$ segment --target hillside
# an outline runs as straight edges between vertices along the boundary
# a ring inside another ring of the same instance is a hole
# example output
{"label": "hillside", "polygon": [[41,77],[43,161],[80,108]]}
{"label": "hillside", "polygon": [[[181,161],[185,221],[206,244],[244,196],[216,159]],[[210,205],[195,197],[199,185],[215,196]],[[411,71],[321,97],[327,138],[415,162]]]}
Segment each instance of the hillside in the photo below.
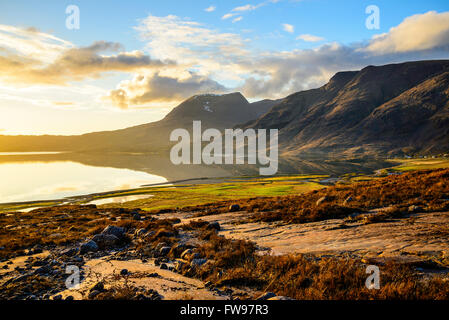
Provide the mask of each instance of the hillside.
{"label": "hillside", "polygon": [[240,123],[244,123],[257,118],[271,108],[278,101],[272,100],[264,100],[259,102],[249,103],[241,93],[231,93],[223,95],[199,95],[191,97],[176,107],[163,119],[159,121],[120,130],[97,132],[76,136],[0,136],[0,152],[58,151],[91,151],[102,152],[106,151],[125,152],[160,152],[167,149],[171,131],[177,128],[185,128],[191,131],[193,120],[202,120],[202,128],[215,128],[220,129],[231,128]]}
{"label": "hillside", "polygon": [[449,146],[449,61],[425,61],[386,65],[377,67],[369,66],[357,72],[339,72],[325,85],[321,88],[299,92],[289,96],[260,118],[245,125],[255,128],[280,128],[279,141],[284,154],[293,155],[313,155],[317,156],[346,155],[350,156],[419,153],[436,153],[447,152]]}

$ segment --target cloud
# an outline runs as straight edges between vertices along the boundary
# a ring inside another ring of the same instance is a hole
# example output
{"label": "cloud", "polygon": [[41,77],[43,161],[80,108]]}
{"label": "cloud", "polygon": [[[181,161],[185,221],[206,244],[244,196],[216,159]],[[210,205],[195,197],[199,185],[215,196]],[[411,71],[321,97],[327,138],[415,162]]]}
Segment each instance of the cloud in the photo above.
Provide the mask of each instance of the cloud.
{"label": "cloud", "polygon": [[388,33],[375,36],[369,45],[362,50],[376,54],[399,53],[413,51],[426,50],[449,44],[449,12],[438,13],[434,10],[423,14],[418,14],[408,17],[399,25],[390,29]]}
{"label": "cloud", "polygon": [[283,28],[283,30],[287,32],[292,33],[294,32],[294,26],[289,24],[282,24]]}
{"label": "cloud", "polygon": [[222,16],[223,21],[224,20],[225,20],[237,15],[237,13],[229,13]]}
{"label": "cloud", "polygon": [[199,93],[221,93],[228,90],[219,83],[208,78],[191,73],[186,79],[181,79],[173,77],[163,76],[158,73],[148,76],[140,75],[136,76],[131,82],[124,82],[116,89],[109,92],[108,96],[104,97],[105,100],[110,100],[116,105],[123,109],[127,108],[131,105],[142,105],[142,104],[167,101],[178,101]]}
{"label": "cloud", "polygon": [[[0,78],[9,82],[32,84],[56,84],[61,85],[71,81],[78,81],[88,78],[97,78],[106,72],[132,72],[142,68],[157,68],[167,64],[174,64],[174,62],[157,60],[152,59],[141,51],[125,52],[120,44],[111,42],[99,41],[89,46],[77,48],[68,42],[30,28],[22,29],[6,26],[0,26],[0,67],[2,71]],[[100,53],[113,52],[116,54],[106,55]]]}
{"label": "cloud", "polygon": [[[133,74],[133,78],[121,82],[110,92],[102,91],[95,96],[103,96],[102,100],[125,109],[135,106],[147,107],[178,103],[182,100],[198,93],[240,91],[248,98],[279,98],[298,91],[318,87],[327,82],[336,72],[344,70],[357,70],[369,65],[377,65],[414,60],[447,58],[449,53],[449,12],[441,13],[429,12],[407,18],[387,33],[376,36],[369,40],[348,45],[337,43],[325,43],[312,49],[299,49],[288,51],[267,51],[254,48],[251,41],[236,33],[222,32],[192,20],[171,15],[163,17],[149,16],[141,20],[136,28],[146,48],[138,51],[126,52],[120,44],[101,41],[79,48],[68,42],[34,29],[27,30],[0,25],[0,79],[12,82],[64,85],[69,81],[100,77],[107,72],[125,72]],[[305,41],[323,41],[320,37],[308,34],[300,34],[297,39]],[[74,99],[61,96],[54,101],[69,101]],[[234,11],[236,20],[245,11]],[[289,29],[293,34],[294,30],[292,25]]]}
{"label": "cloud", "polygon": [[266,4],[262,3],[258,5],[251,5],[249,4],[232,9],[232,11],[242,12],[243,11],[250,11],[255,10],[260,7]]}
{"label": "cloud", "polygon": [[235,23],[242,20],[243,18],[244,17],[240,16],[238,17],[234,19],[233,19],[232,23]]}
{"label": "cloud", "polygon": [[316,36],[309,34],[301,34],[295,39],[298,40],[302,40],[308,42],[317,42],[325,40],[324,38],[317,36]]}
{"label": "cloud", "polygon": [[[243,14],[244,12],[253,11],[257,9],[265,6],[269,4],[274,3],[273,4],[278,2],[281,0],[267,0],[269,1],[262,2],[258,4],[254,5],[249,4],[233,8],[230,12],[222,16],[222,19],[225,20],[233,17],[240,14]],[[236,19],[239,19],[237,18],[232,21],[234,23]]]}
{"label": "cloud", "polygon": [[207,12],[212,12],[216,10],[216,7],[215,6],[211,6],[205,9],[203,10]]}

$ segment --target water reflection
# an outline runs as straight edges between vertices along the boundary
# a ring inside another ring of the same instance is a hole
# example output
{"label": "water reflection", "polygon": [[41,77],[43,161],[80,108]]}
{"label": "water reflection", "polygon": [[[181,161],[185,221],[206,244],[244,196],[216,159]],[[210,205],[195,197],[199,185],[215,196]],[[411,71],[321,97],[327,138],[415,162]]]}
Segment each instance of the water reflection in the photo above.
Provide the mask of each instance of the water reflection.
{"label": "water reflection", "polygon": [[[246,175],[254,176],[259,174],[259,165],[173,165],[168,157],[148,154],[106,153],[54,153],[38,154],[32,153],[24,154],[0,154],[0,203],[10,202],[55,199],[71,196],[93,193],[134,188],[146,184],[154,184],[192,179],[226,177]],[[344,161],[332,159],[286,159],[280,158],[278,174],[327,174],[333,176],[338,176],[347,173],[371,173],[375,170],[390,166],[388,162],[381,160],[358,160]]]}

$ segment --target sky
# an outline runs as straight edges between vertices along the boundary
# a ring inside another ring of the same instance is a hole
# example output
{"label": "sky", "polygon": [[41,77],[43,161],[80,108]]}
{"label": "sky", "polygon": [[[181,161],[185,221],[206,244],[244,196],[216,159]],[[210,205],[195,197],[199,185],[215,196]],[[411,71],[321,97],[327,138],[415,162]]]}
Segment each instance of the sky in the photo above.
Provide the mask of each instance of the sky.
{"label": "sky", "polygon": [[[338,71],[358,70],[366,66],[417,60],[449,59],[449,0],[416,1],[412,0],[265,0],[243,1],[230,0],[160,1],[122,1],[0,0],[0,134],[81,134],[87,132],[118,129],[159,120],[182,101],[196,94],[240,92],[250,101],[268,98],[281,98],[298,91],[319,87],[324,84]],[[72,9],[74,5],[79,11],[79,20]]]}

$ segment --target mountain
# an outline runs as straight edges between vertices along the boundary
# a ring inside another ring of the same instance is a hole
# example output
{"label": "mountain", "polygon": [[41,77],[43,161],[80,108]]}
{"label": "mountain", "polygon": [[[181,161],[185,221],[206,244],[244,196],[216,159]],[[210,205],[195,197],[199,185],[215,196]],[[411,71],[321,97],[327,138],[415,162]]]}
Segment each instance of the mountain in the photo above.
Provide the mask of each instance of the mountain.
{"label": "mountain", "polygon": [[333,156],[363,156],[368,155],[379,156],[415,153],[441,153],[449,151],[449,60],[411,62],[378,66],[369,66],[359,71],[342,72],[336,73],[327,84],[319,88],[295,93],[287,97],[259,118],[244,125],[248,128],[279,128],[279,143],[282,154],[290,156],[324,157]]}
{"label": "mountain", "polygon": [[220,129],[231,128],[240,123],[244,123],[257,118],[267,111],[279,101],[273,100],[265,100],[253,103],[249,103],[241,93],[232,93],[221,95],[214,95],[210,94],[193,96],[176,107],[160,121],[150,123],[119,130],[98,132],[75,136],[0,136],[0,152],[49,151],[76,151],[83,152],[96,151],[103,152],[107,151],[122,152],[160,152],[169,148],[169,136],[172,130],[179,128],[184,128],[191,131],[193,120],[202,120],[202,128],[215,128]]}
{"label": "mountain", "polygon": [[249,103],[240,92],[221,95],[199,95],[191,97],[172,110],[165,118],[159,121],[120,130],[91,133],[78,136],[0,136],[0,151],[74,151],[154,152],[163,153],[170,148],[169,135],[174,128],[185,128],[191,130],[193,120],[201,120],[203,129],[208,128],[226,129],[234,127],[268,129],[279,129],[279,140],[280,154],[286,156],[309,158],[349,157],[447,153],[449,149],[449,60],[437,60],[400,63],[381,66],[368,66],[359,71],[338,72],[322,87],[295,93],[281,100],[265,100]]}

